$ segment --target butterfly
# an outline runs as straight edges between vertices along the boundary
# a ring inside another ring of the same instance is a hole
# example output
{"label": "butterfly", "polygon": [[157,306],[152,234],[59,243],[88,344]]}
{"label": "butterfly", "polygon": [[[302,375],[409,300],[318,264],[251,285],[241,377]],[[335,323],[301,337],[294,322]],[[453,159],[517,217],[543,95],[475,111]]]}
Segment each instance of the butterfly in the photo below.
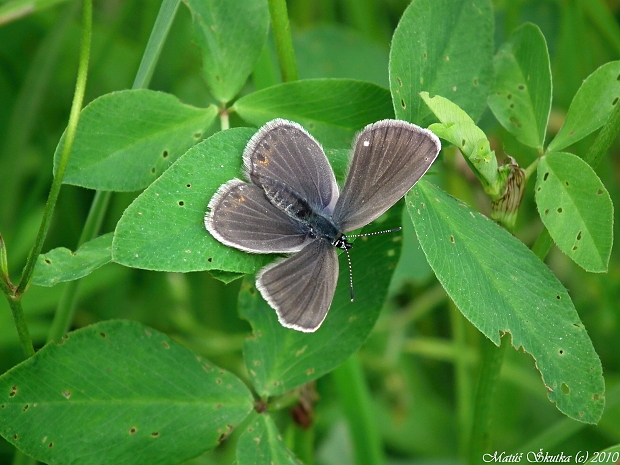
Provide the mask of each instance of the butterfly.
{"label": "butterfly", "polygon": [[352,246],[346,233],[361,228],[379,217],[407,193],[429,168],[442,148],[438,138],[431,131],[401,120],[383,120],[366,126],[354,139],[351,161],[344,186],[340,192],[334,173],[320,144],[300,124],[282,119],[275,119],[262,126],[248,143],[243,152],[244,173],[247,180],[233,179],[221,185],[209,202],[205,220],[205,227],[213,237],[224,244],[246,252],[291,254],[262,268],[256,276],[257,289],[277,314],[279,322],[286,327],[305,332],[315,332],[325,319],[333,299],[339,272],[337,249],[349,250]]}

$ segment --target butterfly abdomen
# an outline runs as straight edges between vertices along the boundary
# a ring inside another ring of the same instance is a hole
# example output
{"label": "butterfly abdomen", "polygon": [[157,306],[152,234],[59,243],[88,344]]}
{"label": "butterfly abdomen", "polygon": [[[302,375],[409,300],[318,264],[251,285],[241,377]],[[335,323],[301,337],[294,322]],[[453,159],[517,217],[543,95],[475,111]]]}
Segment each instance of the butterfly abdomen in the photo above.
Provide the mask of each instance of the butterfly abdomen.
{"label": "butterfly abdomen", "polygon": [[269,202],[290,217],[303,223],[308,229],[308,234],[314,238],[321,238],[325,239],[333,244],[342,234],[331,219],[320,211],[320,209],[312,205],[302,196],[285,184],[276,180],[268,178],[261,178],[260,183]]}

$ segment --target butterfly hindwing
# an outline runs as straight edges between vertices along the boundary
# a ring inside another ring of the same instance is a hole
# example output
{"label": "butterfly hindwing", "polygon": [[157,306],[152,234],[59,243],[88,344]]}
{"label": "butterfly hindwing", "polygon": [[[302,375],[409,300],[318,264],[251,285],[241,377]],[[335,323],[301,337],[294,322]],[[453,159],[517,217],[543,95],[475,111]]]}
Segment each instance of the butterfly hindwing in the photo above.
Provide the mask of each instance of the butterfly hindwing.
{"label": "butterfly hindwing", "polygon": [[247,252],[262,253],[287,253],[299,251],[310,241],[300,227],[299,223],[283,213],[268,201],[260,187],[246,183],[238,179],[233,179],[222,185],[218,190],[209,203],[209,210],[205,218],[205,225],[208,231],[219,241],[226,245],[234,247]]}
{"label": "butterfly hindwing", "polygon": [[331,305],[335,291],[339,270],[336,249],[325,240],[319,239],[307,245],[304,249],[290,257],[279,260],[263,268],[257,276],[257,287],[265,299],[276,311],[279,321],[283,326],[305,332],[313,332],[321,325]]}

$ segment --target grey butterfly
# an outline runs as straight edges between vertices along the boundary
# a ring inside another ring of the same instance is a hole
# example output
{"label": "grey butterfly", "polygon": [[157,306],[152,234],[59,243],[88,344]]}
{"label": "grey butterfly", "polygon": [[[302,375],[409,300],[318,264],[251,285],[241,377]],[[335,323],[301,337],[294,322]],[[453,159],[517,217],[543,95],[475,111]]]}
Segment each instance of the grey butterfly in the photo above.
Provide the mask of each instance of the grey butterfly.
{"label": "grey butterfly", "polygon": [[245,175],[249,182],[234,178],[222,185],[210,200],[205,218],[206,229],[221,243],[247,252],[258,253],[282,253],[291,255],[277,260],[261,269],[256,278],[257,287],[263,297],[276,312],[280,323],[286,327],[305,332],[315,332],[325,319],[334,296],[339,270],[336,248],[348,250],[352,247],[345,234],[368,224],[380,216],[408,192],[429,168],[438,155],[441,146],[438,138],[428,130],[400,120],[384,120],[368,125],[357,135],[353,144],[353,156],[343,189],[340,194],[333,171],[320,144],[297,123],[281,119],[276,119],[267,123],[251,138],[243,153]]}

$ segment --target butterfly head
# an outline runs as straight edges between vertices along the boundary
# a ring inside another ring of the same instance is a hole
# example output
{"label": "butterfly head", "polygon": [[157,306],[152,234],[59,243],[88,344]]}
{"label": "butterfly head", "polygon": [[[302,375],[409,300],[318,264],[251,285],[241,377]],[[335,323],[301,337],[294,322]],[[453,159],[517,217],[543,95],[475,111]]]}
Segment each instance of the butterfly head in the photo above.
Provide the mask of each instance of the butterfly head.
{"label": "butterfly head", "polygon": [[337,248],[345,250],[349,250],[352,248],[352,244],[348,242],[347,237],[343,234],[341,234],[335,238],[332,242],[332,245]]}

